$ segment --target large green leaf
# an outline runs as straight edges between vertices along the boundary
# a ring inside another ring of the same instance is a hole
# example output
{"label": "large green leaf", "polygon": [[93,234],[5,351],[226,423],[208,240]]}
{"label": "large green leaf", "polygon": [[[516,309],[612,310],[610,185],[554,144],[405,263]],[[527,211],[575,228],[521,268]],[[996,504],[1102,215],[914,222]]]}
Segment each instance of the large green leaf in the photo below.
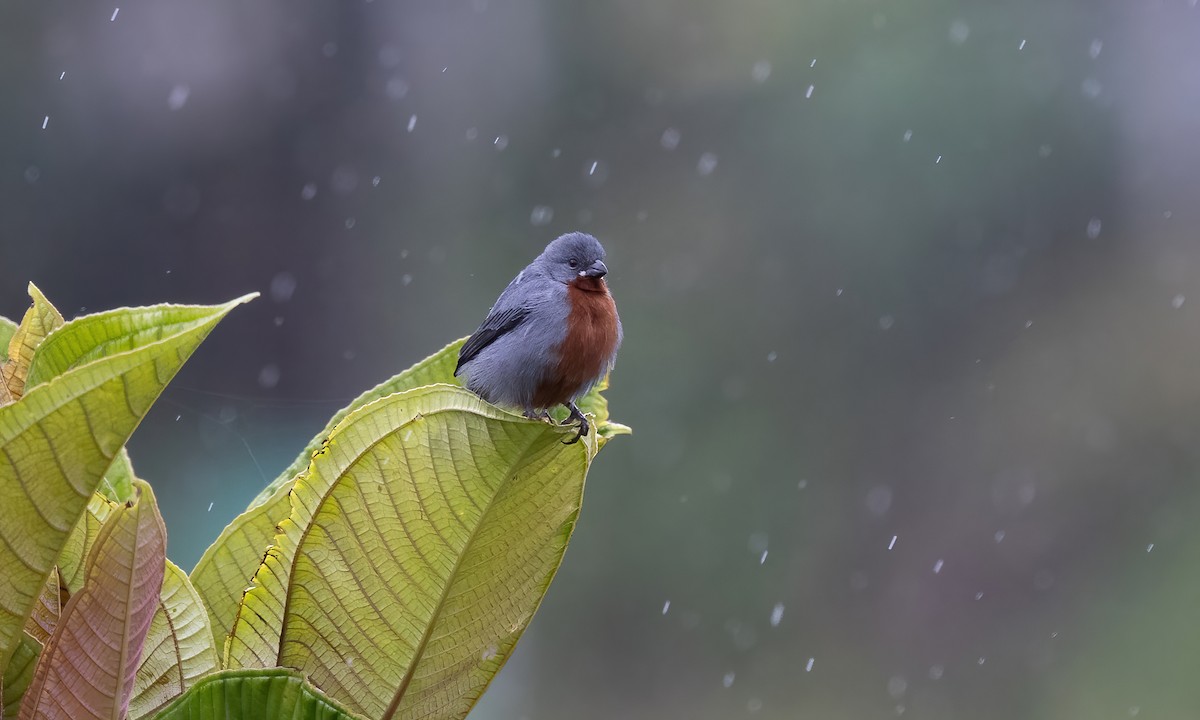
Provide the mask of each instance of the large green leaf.
{"label": "large green leaf", "polygon": [[15,651],[0,680],[0,716],[5,720],[15,720],[18,716],[22,699],[33,678],[37,661],[42,648],[41,644],[27,633],[22,633]]}
{"label": "large green leaf", "polygon": [[183,693],[204,675],[219,669],[217,651],[202,602],[183,571],[167,560],[158,605],[149,629],[136,678],[133,697],[129,704],[128,719],[135,720],[149,715]]}
{"label": "large green leaf", "polygon": [[357,718],[311,686],[299,672],[282,668],[258,670],[223,671],[202,679],[186,693],[154,716],[154,720],[357,720]]}
{"label": "large green leaf", "polygon": [[82,589],[85,577],[85,562],[104,522],[117,505],[96,492],[87,504],[85,511],[66,540],[58,560],[57,569],[61,586],[67,590],[70,595]]}
{"label": "large green leaf", "polygon": [[0,363],[8,359],[8,348],[12,337],[15,333],[17,329],[17,323],[7,318],[0,316]]}
{"label": "large green leaf", "polygon": [[307,467],[313,453],[348,414],[370,402],[395,393],[440,382],[456,383],[453,374],[459,348],[466,338],[453,343],[358,397],[333,417],[322,431],[310,441],[288,468],[259,494],[247,510],[232,521],[204,554],[191,573],[192,582],[203,598],[208,611],[218,647],[222,647],[231,628],[243,593],[273,540],[278,523],[290,514],[290,503],[287,496],[295,476]]}
{"label": "large green leaf", "polygon": [[[18,402],[0,407],[0,508],[5,509],[0,529],[0,667],[4,666],[13,653],[21,628],[69,536],[114,458],[168,381],[222,317],[248,297],[208,309],[207,314],[159,339],[144,338],[148,343],[74,367],[58,377],[30,388]],[[56,331],[66,333],[71,323]]]}
{"label": "large green leaf", "polygon": [[0,367],[0,384],[3,388],[0,392],[0,404],[15,401],[23,395],[27,387],[27,377],[36,349],[48,335],[63,324],[63,317],[33,283],[29,283],[28,290],[33,303],[11,337],[4,362]]}
{"label": "large green leaf", "polygon": [[580,508],[585,475],[598,446],[596,433],[575,445],[562,444],[574,431],[504,412],[460,388],[437,384],[392,395],[353,412],[333,432],[291,490],[292,510],[243,599],[226,652],[229,667],[291,666],[302,670],[319,687],[355,711],[372,718],[463,718],[501,667],[538,606],[560,564]]}
{"label": "large green leaf", "polygon": [[122,448],[105,473],[98,491],[107,499],[114,502],[127,502],[133,498],[133,484],[136,479],[127,450]]}
{"label": "large green leaf", "polygon": [[135,487],[139,496],[136,502],[118,507],[105,523],[88,558],[85,585],[64,607],[59,622],[39,657],[35,673],[21,705],[19,720],[112,720],[125,717],[145,639],[159,601],[165,563],[166,531],[149,486],[139,480]]}
{"label": "large green leaf", "polygon": [[191,573],[192,584],[202,598],[209,617],[215,646],[220,652],[233,625],[242,595],[262,560],[267,548],[273,540],[277,524],[290,515],[289,486],[279,488],[274,496],[244,512],[232,521],[208,548]]}
{"label": "large green leaf", "polygon": [[[214,306],[161,304],[151,306],[114,309],[77,318],[66,324],[38,346],[32,361],[26,385],[31,388],[76,368],[99,359],[143,347],[164,339],[186,333],[198,327],[212,325]],[[258,293],[252,293],[219,307],[227,309],[255,298]]]}
{"label": "large green leaf", "polygon": [[[454,376],[459,350],[467,338],[463,337],[451,343],[440,350],[397,375],[363,393],[332,417],[323,430],[310,441],[288,467],[255,498],[250,507],[263,503],[281,487],[290,484],[295,477],[308,466],[312,453],[319,449],[336,425],[352,412],[371,402],[393,394],[418,387],[441,383],[461,386],[459,379]],[[595,428],[602,439],[616,435],[630,433],[629,427],[609,421],[608,404],[602,393],[608,386],[607,379],[600,383],[578,403],[583,412],[593,415]],[[565,418],[566,410],[558,410],[557,418],[561,420]]]}
{"label": "large green leaf", "polygon": [[333,416],[322,431],[313,437],[288,467],[251,502],[251,507],[261,503],[274,494],[282,486],[288,484],[309,465],[312,453],[319,449],[324,441],[341,421],[351,413],[369,403],[387,396],[417,387],[441,383],[460,385],[454,374],[459,349],[467,338],[461,338],[409,368],[363,393]]}

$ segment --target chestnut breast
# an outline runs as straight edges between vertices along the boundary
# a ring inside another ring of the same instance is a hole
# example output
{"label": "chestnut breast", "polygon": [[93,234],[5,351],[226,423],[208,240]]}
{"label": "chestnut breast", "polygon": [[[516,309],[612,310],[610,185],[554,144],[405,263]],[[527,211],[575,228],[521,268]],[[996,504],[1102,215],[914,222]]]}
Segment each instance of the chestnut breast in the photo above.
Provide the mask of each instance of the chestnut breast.
{"label": "chestnut breast", "polygon": [[567,320],[565,337],[558,349],[558,361],[535,391],[533,404],[541,409],[569,402],[585,387],[591,384],[605,373],[618,343],[618,318],[615,304],[602,278],[580,277],[569,283],[567,296],[570,307]]}

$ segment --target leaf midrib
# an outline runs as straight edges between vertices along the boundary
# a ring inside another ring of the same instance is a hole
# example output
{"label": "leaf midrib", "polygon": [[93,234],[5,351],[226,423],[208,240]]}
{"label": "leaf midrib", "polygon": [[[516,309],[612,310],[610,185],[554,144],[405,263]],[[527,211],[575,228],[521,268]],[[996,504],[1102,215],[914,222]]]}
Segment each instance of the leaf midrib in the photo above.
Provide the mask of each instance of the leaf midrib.
{"label": "leaf midrib", "polygon": [[[501,488],[510,483],[517,469],[527,462],[530,450],[540,437],[535,435],[523,449],[513,464],[513,468],[497,486],[498,490],[489,500],[480,517],[480,521],[471,532],[449,575],[445,586],[420,642],[415,647],[413,657],[393,698],[381,720],[391,720],[412,680],[415,669],[425,650],[431,637],[432,629],[436,624],[445,605],[449,590],[460,567],[462,560],[468,553]],[[464,411],[485,419],[489,416],[459,407],[444,407],[422,412],[365,446],[355,454],[317,502],[311,515],[314,519],[329,500],[345,470],[353,466],[381,443],[417,422],[440,414]],[[288,626],[287,619],[295,586],[292,581],[303,545],[314,525],[311,519],[297,540],[288,570],[288,584],[280,614],[282,623],[276,653],[276,665],[282,665]]]}
{"label": "leaf midrib", "polygon": [[403,678],[381,720],[392,720],[413,678],[416,668],[421,660],[431,638],[434,627],[438,624],[441,613],[445,607],[450,590],[454,585],[463,560],[470,552],[472,547],[502,491],[512,480],[518,469],[524,466],[528,459],[531,449],[540,438],[540,434],[531,438],[502,482],[497,485],[497,490],[488,501],[449,573],[441,595],[428,622],[424,633],[416,648]]}

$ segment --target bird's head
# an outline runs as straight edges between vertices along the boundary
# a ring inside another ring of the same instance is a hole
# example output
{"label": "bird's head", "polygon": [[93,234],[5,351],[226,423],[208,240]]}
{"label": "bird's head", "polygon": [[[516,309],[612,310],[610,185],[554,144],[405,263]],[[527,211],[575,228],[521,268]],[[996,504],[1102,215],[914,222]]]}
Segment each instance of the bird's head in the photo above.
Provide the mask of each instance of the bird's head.
{"label": "bird's head", "polygon": [[574,232],[560,236],[550,243],[540,257],[539,262],[552,279],[568,284],[572,284],[589,289],[603,289],[602,279],[607,273],[607,268],[604,262],[605,254],[604,248],[595,237],[584,233]]}

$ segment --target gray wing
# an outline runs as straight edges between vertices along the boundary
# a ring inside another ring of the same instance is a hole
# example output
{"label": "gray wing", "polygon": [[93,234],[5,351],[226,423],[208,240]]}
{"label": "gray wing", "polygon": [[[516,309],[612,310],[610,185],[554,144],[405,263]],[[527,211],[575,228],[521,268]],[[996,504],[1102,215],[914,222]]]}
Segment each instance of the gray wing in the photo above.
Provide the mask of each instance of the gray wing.
{"label": "gray wing", "polygon": [[454,375],[457,376],[464,365],[472,360],[483,350],[497,339],[521,325],[531,312],[530,308],[518,303],[513,291],[519,285],[520,275],[501,295],[481,325],[468,339],[460,350]]}

